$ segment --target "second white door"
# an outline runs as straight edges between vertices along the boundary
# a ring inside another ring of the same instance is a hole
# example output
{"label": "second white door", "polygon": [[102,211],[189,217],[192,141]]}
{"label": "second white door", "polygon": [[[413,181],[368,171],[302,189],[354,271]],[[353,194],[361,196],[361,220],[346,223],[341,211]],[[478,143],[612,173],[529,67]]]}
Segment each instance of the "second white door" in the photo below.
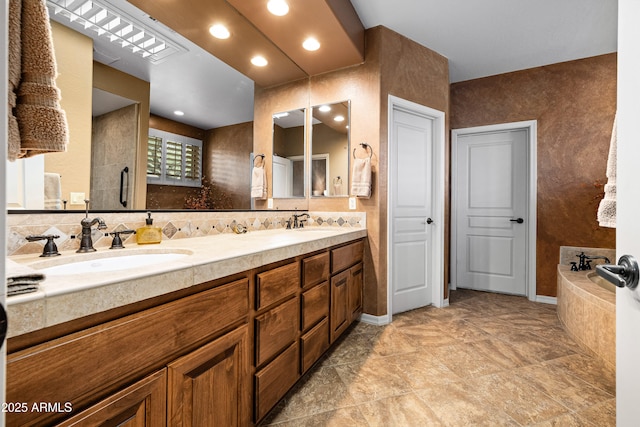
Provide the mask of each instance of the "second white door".
{"label": "second white door", "polygon": [[457,135],[456,148],[457,157],[455,174],[456,186],[455,200],[456,214],[456,245],[455,262],[457,287],[520,295],[527,295],[527,264],[526,239],[528,203],[528,129],[523,129]]}

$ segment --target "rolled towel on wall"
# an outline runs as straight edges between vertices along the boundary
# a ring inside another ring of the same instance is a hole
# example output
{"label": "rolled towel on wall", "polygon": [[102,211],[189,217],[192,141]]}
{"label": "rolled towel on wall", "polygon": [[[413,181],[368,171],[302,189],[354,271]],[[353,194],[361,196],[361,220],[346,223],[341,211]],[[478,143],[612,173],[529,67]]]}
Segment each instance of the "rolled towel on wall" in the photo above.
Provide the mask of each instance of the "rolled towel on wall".
{"label": "rolled towel on wall", "polygon": [[617,187],[616,183],[617,179],[617,114],[613,126],[611,137],[608,157],[606,174],[608,181],[604,188],[604,196],[599,205],[597,217],[600,227],[616,228],[616,212],[617,206],[616,199]]}
{"label": "rolled towel on wall", "polygon": [[371,186],[372,182],[371,175],[371,158],[365,158],[363,159],[354,159],[353,164],[352,172],[351,195],[359,197],[368,198],[371,196]]}

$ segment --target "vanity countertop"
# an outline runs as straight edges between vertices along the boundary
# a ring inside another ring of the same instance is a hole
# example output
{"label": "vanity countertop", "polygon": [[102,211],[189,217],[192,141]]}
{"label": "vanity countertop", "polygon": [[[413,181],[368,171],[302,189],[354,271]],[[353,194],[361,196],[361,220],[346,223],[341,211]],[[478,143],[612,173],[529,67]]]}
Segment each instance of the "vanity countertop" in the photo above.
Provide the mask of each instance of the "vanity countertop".
{"label": "vanity countertop", "polygon": [[131,268],[112,271],[50,275],[40,285],[39,291],[33,293],[8,297],[6,302],[9,319],[8,337],[16,336],[86,316],[154,297],[300,255],[366,237],[367,231],[363,228],[337,227],[309,227],[304,229],[290,230],[279,229],[249,232],[245,234],[226,233],[221,235],[164,241],[160,244],[150,245],[127,244],[125,249],[114,250],[100,249],[96,252],[81,254],[63,251],[61,257],[43,258],[33,254],[9,257],[14,261],[37,268],[50,267],[67,263],[72,259],[76,262],[94,259],[144,254],[181,253],[187,255],[177,259],[138,268]]}

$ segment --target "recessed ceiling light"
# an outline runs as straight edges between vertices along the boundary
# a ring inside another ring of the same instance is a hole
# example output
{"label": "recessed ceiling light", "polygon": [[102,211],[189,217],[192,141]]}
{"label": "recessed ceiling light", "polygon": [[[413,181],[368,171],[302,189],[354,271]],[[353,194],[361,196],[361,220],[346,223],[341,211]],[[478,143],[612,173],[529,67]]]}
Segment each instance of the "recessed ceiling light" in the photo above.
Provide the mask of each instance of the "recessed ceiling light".
{"label": "recessed ceiling light", "polygon": [[320,48],[320,44],[318,40],[312,37],[308,37],[302,44],[304,48],[305,49],[309,51],[315,51],[319,49]]}
{"label": "recessed ceiling light", "polygon": [[334,117],[334,121],[341,122],[345,120],[344,116],[340,115]]}
{"label": "recessed ceiling light", "polygon": [[331,111],[331,107],[328,105],[323,105],[319,107],[319,111],[323,112],[327,112]]}
{"label": "recessed ceiling light", "polygon": [[210,31],[211,35],[219,39],[226,39],[230,37],[230,33],[229,31],[224,25],[220,24],[213,24],[209,29],[209,33]]}
{"label": "recessed ceiling light", "polygon": [[278,119],[290,116],[288,112],[284,112],[282,113],[277,113],[272,116],[276,119]]}
{"label": "recessed ceiling light", "polygon": [[256,56],[251,59],[251,63],[256,66],[261,67],[268,65],[268,61],[263,57],[261,56]]}
{"label": "recessed ceiling light", "polygon": [[269,11],[273,14],[277,16],[282,16],[286,15],[289,11],[289,6],[285,0],[268,0],[267,7]]}
{"label": "recessed ceiling light", "polygon": [[177,110],[173,112],[175,113],[174,114],[178,116],[184,116],[185,113],[183,111]]}

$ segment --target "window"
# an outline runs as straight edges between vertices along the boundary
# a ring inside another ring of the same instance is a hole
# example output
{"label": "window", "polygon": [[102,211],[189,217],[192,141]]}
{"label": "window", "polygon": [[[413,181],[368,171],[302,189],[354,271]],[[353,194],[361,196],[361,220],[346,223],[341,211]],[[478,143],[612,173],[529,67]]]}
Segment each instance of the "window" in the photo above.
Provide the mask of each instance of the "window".
{"label": "window", "polygon": [[191,138],[154,129],[149,129],[147,165],[147,183],[156,184],[187,186],[201,187],[202,155],[202,141]]}

